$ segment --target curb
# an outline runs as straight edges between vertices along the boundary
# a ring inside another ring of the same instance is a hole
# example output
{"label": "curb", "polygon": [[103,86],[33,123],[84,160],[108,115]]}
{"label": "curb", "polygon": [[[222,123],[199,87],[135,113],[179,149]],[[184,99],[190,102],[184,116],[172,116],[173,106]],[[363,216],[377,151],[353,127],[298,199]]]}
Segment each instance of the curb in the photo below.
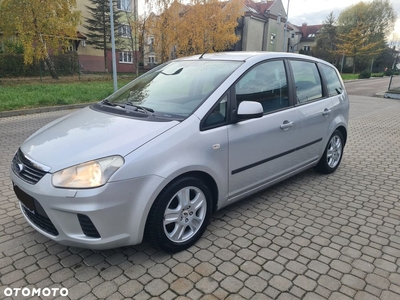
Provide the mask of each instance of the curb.
{"label": "curb", "polygon": [[83,108],[95,102],[90,103],[74,104],[57,106],[43,107],[28,109],[21,109],[17,110],[7,111],[0,112],[0,118],[17,116],[24,115],[35,114],[37,113],[50,112],[75,109]]}

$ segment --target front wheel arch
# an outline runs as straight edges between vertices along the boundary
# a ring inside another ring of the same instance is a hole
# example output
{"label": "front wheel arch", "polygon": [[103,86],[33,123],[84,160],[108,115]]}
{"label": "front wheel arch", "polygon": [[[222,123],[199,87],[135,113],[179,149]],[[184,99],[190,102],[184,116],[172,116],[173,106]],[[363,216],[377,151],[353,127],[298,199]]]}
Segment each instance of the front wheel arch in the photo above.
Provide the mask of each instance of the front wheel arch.
{"label": "front wheel arch", "polygon": [[[145,230],[145,234],[144,238],[157,247],[169,252],[178,252],[185,249],[194,243],[201,237],[209,222],[210,218],[216,207],[216,196],[218,195],[216,183],[210,175],[200,172],[188,172],[177,177],[165,186],[159,194],[151,207],[146,220]],[[182,183],[186,183],[195,183],[188,186],[199,187],[206,199],[206,214],[199,231],[187,241],[176,243],[173,241],[169,241],[162,232],[161,225],[162,211],[169,205],[166,201],[171,197],[171,192],[175,190],[178,187],[182,188]]]}

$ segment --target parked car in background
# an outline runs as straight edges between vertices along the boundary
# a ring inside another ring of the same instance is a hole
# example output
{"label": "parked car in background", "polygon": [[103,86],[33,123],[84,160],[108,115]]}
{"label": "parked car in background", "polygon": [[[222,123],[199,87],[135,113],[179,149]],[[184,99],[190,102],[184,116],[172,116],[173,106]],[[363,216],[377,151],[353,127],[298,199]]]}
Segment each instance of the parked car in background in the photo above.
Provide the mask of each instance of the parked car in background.
{"label": "parked car in background", "polygon": [[26,140],[17,151],[11,164],[10,175],[24,216],[31,226],[44,235],[62,244],[95,249],[110,248],[141,243],[144,237],[166,251],[175,252],[188,248],[198,240],[204,232],[213,212],[311,167],[324,174],[333,173],[340,164],[346,142],[349,111],[349,100],[338,72],[330,63],[307,56],[284,53],[229,52],[199,55],[167,62],[136,79],[104,100],[48,124]]}

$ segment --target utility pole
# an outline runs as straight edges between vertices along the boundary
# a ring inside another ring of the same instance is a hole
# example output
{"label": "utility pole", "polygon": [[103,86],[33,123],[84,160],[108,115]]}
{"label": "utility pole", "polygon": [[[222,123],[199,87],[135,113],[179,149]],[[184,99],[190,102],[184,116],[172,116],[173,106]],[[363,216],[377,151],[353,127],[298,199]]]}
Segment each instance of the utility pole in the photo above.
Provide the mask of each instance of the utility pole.
{"label": "utility pole", "polygon": [[112,54],[112,60],[113,76],[114,92],[118,90],[117,81],[116,60],[116,55],[114,30],[114,22],[113,9],[113,5],[112,0],[109,0],[110,10],[110,16],[111,30],[111,34]]}

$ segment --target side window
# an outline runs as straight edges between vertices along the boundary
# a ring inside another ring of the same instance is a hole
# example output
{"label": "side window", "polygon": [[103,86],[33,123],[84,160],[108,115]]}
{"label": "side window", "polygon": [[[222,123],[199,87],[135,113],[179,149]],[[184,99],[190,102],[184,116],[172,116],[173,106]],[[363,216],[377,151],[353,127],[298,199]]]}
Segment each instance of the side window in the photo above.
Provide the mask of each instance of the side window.
{"label": "side window", "polygon": [[317,99],[322,97],[322,88],[320,75],[317,68],[316,64],[314,63],[303,61],[291,61],[292,68],[295,82],[297,98],[297,103],[303,103]]}
{"label": "side window", "polygon": [[255,101],[261,103],[265,113],[284,108],[289,106],[287,81],[285,69],[283,61],[270,61],[258,65],[245,74],[235,85],[237,106],[241,101]]}
{"label": "side window", "polygon": [[224,95],[220,100],[216,107],[215,107],[211,113],[207,118],[204,123],[203,122],[204,127],[213,127],[218,125],[225,124],[226,120],[227,112],[227,95]]}
{"label": "side window", "polygon": [[340,80],[335,69],[329,66],[322,64],[320,66],[325,76],[327,83],[327,85],[329,96],[333,96],[341,94],[343,90]]}

